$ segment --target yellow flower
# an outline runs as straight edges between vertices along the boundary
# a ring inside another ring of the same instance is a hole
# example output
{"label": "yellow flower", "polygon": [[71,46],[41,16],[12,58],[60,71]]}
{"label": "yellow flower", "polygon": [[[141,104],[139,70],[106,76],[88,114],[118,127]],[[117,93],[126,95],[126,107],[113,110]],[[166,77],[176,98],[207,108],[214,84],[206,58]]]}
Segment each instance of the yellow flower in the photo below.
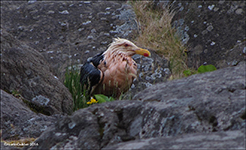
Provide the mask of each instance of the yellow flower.
{"label": "yellow flower", "polygon": [[98,103],[98,101],[92,97],[91,97],[90,101],[86,103],[89,104]]}

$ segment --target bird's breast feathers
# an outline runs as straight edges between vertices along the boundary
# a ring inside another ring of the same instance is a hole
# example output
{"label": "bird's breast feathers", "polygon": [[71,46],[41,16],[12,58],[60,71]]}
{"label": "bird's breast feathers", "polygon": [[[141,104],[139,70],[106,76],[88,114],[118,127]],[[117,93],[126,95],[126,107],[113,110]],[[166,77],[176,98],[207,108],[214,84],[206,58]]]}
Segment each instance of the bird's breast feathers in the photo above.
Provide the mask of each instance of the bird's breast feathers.
{"label": "bird's breast feathers", "polygon": [[105,94],[113,92],[110,90],[114,90],[118,89],[120,91],[118,92],[123,92],[127,91],[130,87],[135,77],[136,79],[137,75],[137,67],[136,62],[129,56],[125,56],[127,55],[119,54],[121,55],[116,55],[106,56],[104,60],[98,65],[98,69],[102,71],[104,74],[104,78],[101,84],[99,86],[98,84],[98,89],[103,89]]}

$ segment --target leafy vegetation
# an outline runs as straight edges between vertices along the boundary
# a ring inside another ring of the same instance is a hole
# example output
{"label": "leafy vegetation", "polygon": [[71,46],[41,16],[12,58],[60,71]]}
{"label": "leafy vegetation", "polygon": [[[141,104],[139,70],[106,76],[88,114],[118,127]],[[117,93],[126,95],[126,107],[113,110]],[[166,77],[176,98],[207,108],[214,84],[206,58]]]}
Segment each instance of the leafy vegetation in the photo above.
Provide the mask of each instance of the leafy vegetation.
{"label": "leafy vegetation", "polygon": [[108,97],[102,94],[96,94],[98,95],[94,95],[94,96],[98,102],[99,103],[101,103],[113,101],[116,100],[112,97]]}
{"label": "leafy vegetation", "polygon": [[217,70],[215,66],[213,65],[201,65],[198,69],[197,71],[190,70],[188,69],[183,72],[183,73],[186,77],[194,74],[201,73],[209,72]]}
{"label": "leafy vegetation", "polygon": [[217,70],[215,66],[213,65],[202,65],[198,68],[197,72],[198,70],[198,73],[202,73],[209,72]]}

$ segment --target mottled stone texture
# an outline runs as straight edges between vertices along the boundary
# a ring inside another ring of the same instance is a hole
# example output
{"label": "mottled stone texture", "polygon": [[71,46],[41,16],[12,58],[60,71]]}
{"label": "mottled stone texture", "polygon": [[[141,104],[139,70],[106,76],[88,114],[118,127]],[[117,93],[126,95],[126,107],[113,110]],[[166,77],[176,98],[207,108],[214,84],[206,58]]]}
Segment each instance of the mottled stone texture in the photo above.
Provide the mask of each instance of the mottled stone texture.
{"label": "mottled stone texture", "polygon": [[[45,131],[36,141],[40,145],[37,147],[32,147],[32,149],[69,148],[74,149],[78,148],[85,149],[117,148],[130,149],[138,148],[141,149],[156,148],[159,146],[166,148],[181,148],[182,144],[186,144],[183,148],[242,148],[245,146],[243,142],[245,123],[245,93],[246,89],[245,76],[245,63],[242,63],[237,66],[223,69],[212,72],[199,75],[194,75],[187,78],[154,85],[146,89],[135,96],[134,100],[115,101],[98,105],[93,105],[85,109],[78,110],[71,116],[65,117]],[[126,142],[126,141],[136,140],[132,142]],[[123,144],[116,144],[121,142]]]}
{"label": "mottled stone texture", "polygon": [[[244,1],[196,1],[190,2],[184,1],[180,2],[176,1],[170,1],[171,9],[175,11],[176,13],[172,21],[173,26],[177,29],[177,33],[181,36],[183,43],[187,45],[189,50],[188,55],[188,66],[197,68],[203,64],[212,64],[218,68],[222,68],[235,65],[239,62],[246,59],[246,52],[245,54],[246,44],[245,42],[246,38],[246,33],[245,16],[246,6]],[[159,1],[160,6],[165,6],[167,3]]]}

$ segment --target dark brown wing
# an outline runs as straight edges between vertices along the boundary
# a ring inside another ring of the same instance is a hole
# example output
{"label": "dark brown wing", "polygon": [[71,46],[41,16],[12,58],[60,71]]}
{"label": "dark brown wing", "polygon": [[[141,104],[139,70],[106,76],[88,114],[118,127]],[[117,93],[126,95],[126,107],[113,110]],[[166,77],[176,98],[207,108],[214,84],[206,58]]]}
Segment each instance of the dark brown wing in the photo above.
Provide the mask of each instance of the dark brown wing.
{"label": "dark brown wing", "polygon": [[81,68],[80,73],[80,82],[82,85],[82,90],[86,90],[87,91],[87,95],[90,95],[92,92],[93,88],[99,84],[102,81],[103,77],[103,73],[97,67],[102,61],[104,57],[105,56],[101,53],[100,53],[87,61]]}

